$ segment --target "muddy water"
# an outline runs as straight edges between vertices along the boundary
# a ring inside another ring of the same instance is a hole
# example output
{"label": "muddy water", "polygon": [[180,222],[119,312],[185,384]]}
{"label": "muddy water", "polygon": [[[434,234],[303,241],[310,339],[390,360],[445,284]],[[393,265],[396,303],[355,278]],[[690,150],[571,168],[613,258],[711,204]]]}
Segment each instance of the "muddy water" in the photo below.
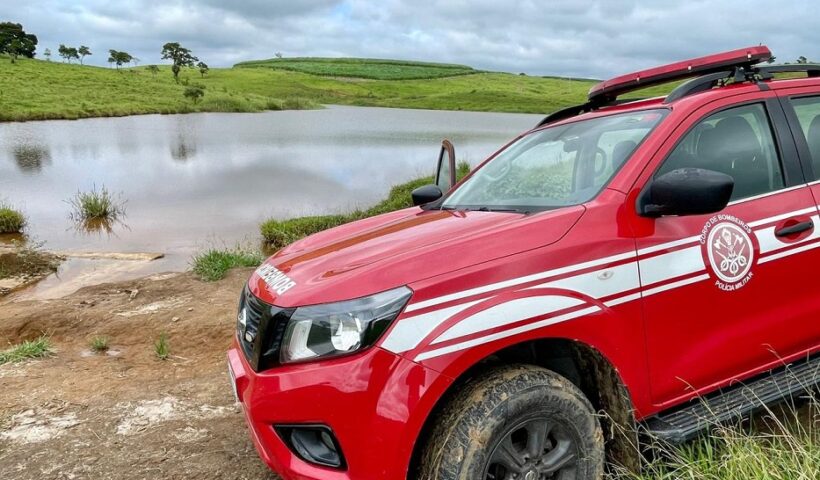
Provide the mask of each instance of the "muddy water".
{"label": "muddy water", "polygon": [[[388,192],[390,185],[432,172],[441,138],[453,139],[459,157],[476,164],[516,134],[534,125],[541,117],[532,115],[343,107],[329,107],[325,110],[236,114],[149,115],[118,118],[0,124],[0,197],[21,208],[30,219],[29,236],[45,243],[47,249],[69,252],[162,252],[165,257],[137,270],[133,275],[156,271],[185,269],[193,252],[211,245],[258,244],[258,224],[265,219],[340,212],[375,203]],[[104,186],[126,201],[126,217],[120,222],[91,231],[79,227],[69,217],[71,206],[65,201],[78,191]],[[66,277],[81,271],[88,276],[87,259],[70,260],[63,270]],[[112,269],[110,262],[99,270],[104,279]]]}

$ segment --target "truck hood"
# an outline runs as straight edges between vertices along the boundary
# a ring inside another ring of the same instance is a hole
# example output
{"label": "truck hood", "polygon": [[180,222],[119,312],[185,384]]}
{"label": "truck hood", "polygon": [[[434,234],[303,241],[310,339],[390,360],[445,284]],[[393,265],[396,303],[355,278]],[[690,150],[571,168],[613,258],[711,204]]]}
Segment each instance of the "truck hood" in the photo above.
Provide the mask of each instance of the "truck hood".
{"label": "truck hood", "polygon": [[271,257],[253,273],[248,284],[252,293],[266,302],[283,308],[346,300],[368,295],[553,243],[565,235],[584,213],[584,206],[574,206],[530,215],[496,212],[423,210],[416,207],[389,213],[341,226],[316,234],[294,243]]}

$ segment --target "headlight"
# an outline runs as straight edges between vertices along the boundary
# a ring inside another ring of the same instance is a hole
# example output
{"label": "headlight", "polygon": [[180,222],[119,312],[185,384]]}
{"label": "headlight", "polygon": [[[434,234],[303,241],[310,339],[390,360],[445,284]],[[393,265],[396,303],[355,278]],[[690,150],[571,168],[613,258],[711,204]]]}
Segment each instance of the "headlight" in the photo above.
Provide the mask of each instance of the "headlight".
{"label": "headlight", "polygon": [[334,303],[297,308],[289,320],[284,336],[281,352],[281,363],[287,363],[302,361],[319,357],[328,357],[350,353],[371,345],[376,341],[403,309],[412,293],[406,286],[358,299]]}

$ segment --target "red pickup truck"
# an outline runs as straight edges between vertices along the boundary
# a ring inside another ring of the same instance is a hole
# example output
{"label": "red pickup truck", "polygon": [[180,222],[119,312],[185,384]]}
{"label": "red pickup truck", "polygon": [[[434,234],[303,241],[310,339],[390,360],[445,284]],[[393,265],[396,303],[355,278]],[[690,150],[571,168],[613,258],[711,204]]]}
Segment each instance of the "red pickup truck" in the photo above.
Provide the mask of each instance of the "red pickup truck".
{"label": "red pickup truck", "polygon": [[[591,89],[587,102],[549,115],[535,128],[510,142],[455,185],[452,148],[442,149],[436,183],[413,191],[414,207],[341,226],[303,239],[273,255],[252,275],[240,299],[236,338],[227,356],[234,387],[261,459],[287,480],[478,480],[597,479],[610,461],[635,466],[639,431],[670,442],[685,442],[720,422],[732,420],[818,384],[816,351],[820,350],[820,291],[812,280],[820,262],[820,65],[770,65],[771,51],[760,45],[676,63],[604,81]],[[679,81],[668,96],[625,100],[627,93],[669,81]]]}

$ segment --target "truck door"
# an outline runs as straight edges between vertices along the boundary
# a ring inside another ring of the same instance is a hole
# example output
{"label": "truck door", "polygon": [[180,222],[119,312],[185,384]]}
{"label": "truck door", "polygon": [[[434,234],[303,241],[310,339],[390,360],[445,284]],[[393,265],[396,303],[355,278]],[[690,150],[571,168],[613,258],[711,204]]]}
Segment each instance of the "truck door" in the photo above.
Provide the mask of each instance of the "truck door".
{"label": "truck door", "polygon": [[734,191],[728,207],[716,214],[640,219],[635,230],[645,232],[637,240],[650,379],[653,401],[661,407],[697,393],[703,393],[737,378],[745,378],[775,365],[785,357],[793,356],[815,345],[817,339],[816,302],[817,290],[813,280],[820,257],[820,249],[804,249],[820,240],[820,226],[815,203],[799,167],[796,151],[782,108],[772,91],[730,97],[702,107],[684,121],[657,154],[663,159],[653,171],[645,173],[641,182],[678,168],[704,168],[733,176]]}

